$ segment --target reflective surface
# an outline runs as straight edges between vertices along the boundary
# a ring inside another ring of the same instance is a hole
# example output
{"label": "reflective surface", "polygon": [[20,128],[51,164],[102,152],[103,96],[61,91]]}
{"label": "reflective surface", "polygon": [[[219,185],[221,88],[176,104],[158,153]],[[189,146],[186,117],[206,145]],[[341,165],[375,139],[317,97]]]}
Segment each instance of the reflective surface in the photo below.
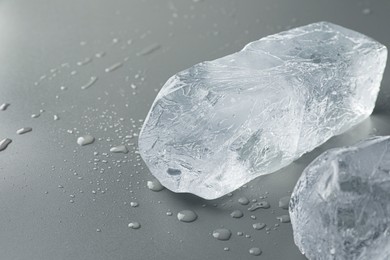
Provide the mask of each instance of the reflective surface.
{"label": "reflective surface", "polygon": [[[290,193],[305,166],[320,153],[328,148],[353,143],[371,134],[390,134],[389,98],[390,90],[390,74],[386,70],[377,106],[373,116],[352,130],[330,141],[277,173],[255,179],[244,188],[216,201],[205,201],[190,195],[173,193],[166,190],[154,192],[147,188],[147,184],[152,178],[135,153],[139,127],[162,84],[173,74],[201,61],[214,59],[239,50],[247,43],[288,28],[324,20],[336,23],[368,35],[389,46],[390,38],[385,25],[389,23],[390,2],[386,1],[320,1],[304,0],[290,1],[272,0],[239,2],[218,0],[182,1],[43,1],[4,1],[0,2],[0,104],[11,103],[5,111],[0,111],[0,139],[9,138],[14,141],[0,154],[0,243],[2,259],[207,259],[305,259],[293,243],[291,225],[278,222],[276,217],[286,214],[286,210],[278,208],[278,200]],[[242,196],[260,201],[264,196],[272,208],[247,211],[250,205],[242,205],[237,201]],[[187,209],[194,210],[199,218],[190,223],[180,222],[176,216],[178,212]],[[211,233],[222,226],[233,231],[229,241],[221,241],[214,238]],[[96,138],[94,143],[84,146],[77,145],[77,137],[90,135]],[[130,153],[109,153],[110,147],[127,144]],[[270,230],[255,230],[252,225],[259,222],[267,224]],[[237,209],[243,210],[243,218],[231,218],[230,213]],[[15,132],[22,127],[32,127],[33,131],[20,135]],[[250,248],[261,248],[261,256],[254,256],[249,253]],[[129,228],[128,223],[140,222],[140,229]],[[81,89],[90,83],[93,77],[97,78],[89,87]],[[132,207],[130,202],[138,202],[138,206]],[[32,114],[41,115],[32,119]]]}

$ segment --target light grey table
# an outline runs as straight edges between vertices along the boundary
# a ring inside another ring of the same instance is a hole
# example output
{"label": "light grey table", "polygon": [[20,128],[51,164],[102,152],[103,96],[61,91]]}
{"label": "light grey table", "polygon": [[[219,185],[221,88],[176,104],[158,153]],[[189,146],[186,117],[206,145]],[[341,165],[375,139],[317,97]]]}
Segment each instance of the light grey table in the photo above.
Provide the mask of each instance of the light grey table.
{"label": "light grey table", "polygon": [[[293,242],[291,225],[282,223],[277,227],[276,217],[287,212],[277,207],[278,199],[290,194],[304,167],[320,153],[328,148],[353,143],[369,135],[390,133],[389,109],[390,75],[387,69],[375,113],[370,119],[343,135],[335,138],[277,173],[258,178],[233,194],[214,201],[205,201],[191,195],[173,193],[167,190],[152,192],[146,188],[146,181],[153,179],[134,153],[137,136],[125,141],[131,149],[127,155],[109,153],[109,148],[124,142],[125,136],[136,133],[160,87],[171,75],[200,61],[213,59],[240,50],[246,43],[288,28],[323,20],[330,21],[364,33],[390,46],[389,22],[390,2],[386,0],[378,1],[261,0],[233,1],[211,0],[132,1],[74,0],[64,1],[42,0],[33,1],[5,0],[0,2],[0,103],[11,103],[6,111],[0,111],[0,139],[7,137],[14,140],[5,151],[0,152],[0,259],[256,259],[247,252],[252,247],[259,247],[264,252],[257,258],[271,260],[291,260],[304,259]],[[266,196],[272,209],[250,212],[236,201],[242,195],[254,200]],[[179,222],[175,216],[182,209],[194,209],[200,218],[191,224]],[[223,242],[212,238],[210,233],[222,225],[234,231],[230,241]],[[89,146],[79,147],[76,142],[77,137],[88,132],[98,139]],[[240,219],[230,218],[230,211],[241,208],[245,215]],[[252,223],[265,222],[271,230],[253,230]],[[16,135],[15,130],[31,125],[33,131],[24,135]],[[82,86],[90,81],[91,75],[99,78],[89,89],[81,90]],[[142,227],[136,231],[126,226],[133,221],[141,222]],[[117,62],[124,62],[121,67],[111,72],[104,70]],[[130,207],[132,201],[138,201],[139,207]],[[105,56],[99,58],[94,55],[105,51]],[[30,117],[44,109],[38,118]],[[77,62],[88,62],[80,67]],[[60,120],[52,120],[57,114]],[[241,231],[245,236],[235,235]],[[169,210],[173,216],[165,215]],[[87,57],[93,58],[89,64]]]}

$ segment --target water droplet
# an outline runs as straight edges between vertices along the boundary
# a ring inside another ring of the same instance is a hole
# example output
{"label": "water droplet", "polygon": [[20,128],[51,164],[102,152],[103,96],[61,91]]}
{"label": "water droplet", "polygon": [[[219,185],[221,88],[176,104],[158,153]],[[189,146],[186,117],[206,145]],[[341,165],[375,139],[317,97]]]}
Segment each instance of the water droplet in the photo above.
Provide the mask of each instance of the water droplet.
{"label": "water droplet", "polygon": [[19,129],[15,132],[20,135],[23,134],[27,133],[28,132],[32,131],[32,128],[30,127],[26,127]]}
{"label": "water droplet", "polygon": [[172,212],[171,211],[167,211],[169,212],[166,212],[167,217],[168,216],[172,216]]}
{"label": "water droplet", "polygon": [[0,111],[5,111],[8,107],[10,104],[8,103],[4,103],[0,105]]}
{"label": "water droplet", "polygon": [[81,89],[84,90],[92,86],[98,79],[98,77],[94,76],[93,75],[90,79],[85,85],[81,86]]}
{"label": "water droplet", "polygon": [[92,59],[87,57],[87,58],[84,59],[84,60],[77,62],[78,67],[79,66],[82,66],[87,64],[93,61],[92,60]]}
{"label": "water droplet", "polygon": [[230,216],[233,218],[239,218],[243,217],[244,214],[243,213],[241,210],[233,210],[235,211],[231,212]]}
{"label": "water droplet", "polygon": [[123,66],[123,63],[119,62],[117,63],[116,63],[106,68],[105,71],[105,72],[109,73],[107,72],[111,72]]}
{"label": "water droplet", "polygon": [[254,248],[249,249],[249,253],[252,255],[257,256],[261,254],[263,252],[258,248],[254,247]]}
{"label": "water droplet", "polygon": [[266,225],[265,223],[256,223],[252,225],[255,230],[259,230],[263,229]]}
{"label": "water droplet", "polygon": [[35,113],[37,114],[33,114],[32,113],[31,118],[37,118],[42,114],[38,113]]}
{"label": "water droplet", "polygon": [[285,196],[285,197],[280,198],[279,203],[279,207],[283,209],[287,210],[289,206],[290,197],[289,196]]}
{"label": "water droplet", "polygon": [[225,251],[229,251],[230,250],[229,247],[225,247],[224,250]]}
{"label": "water droplet", "polygon": [[130,202],[130,206],[133,207],[138,207],[139,205],[139,203],[137,202]]}
{"label": "water droplet", "polygon": [[101,58],[105,56],[105,52],[98,52],[100,53],[96,53],[95,56],[97,58]]}
{"label": "water droplet", "polygon": [[249,200],[249,199],[245,197],[242,197],[238,199],[238,202],[242,205],[248,205],[250,201]]}
{"label": "water droplet", "polygon": [[277,219],[282,223],[289,223],[290,221],[290,216],[288,215],[281,215],[283,216],[279,216],[275,218]]}
{"label": "water droplet", "polygon": [[152,44],[146,47],[136,54],[138,56],[145,56],[150,54],[161,48],[161,45],[156,43],[154,44]]}
{"label": "water droplet", "polygon": [[263,201],[255,203],[249,208],[248,207],[248,211],[254,211],[260,208],[264,208],[265,209],[270,208],[270,204],[266,201]]}
{"label": "water droplet", "polygon": [[124,145],[120,145],[118,146],[117,146],[110,148],[110,152],[115,153],[126,153],[124,154],[128,153],[128,150],[126,146]]}
{"label": "water droplet", "polygon": [[132,222],[128,224],[128,227],[134,229],[139,229],[141,226],[142,225],[138,222]]}
{"label": "water droplet", "polygon": [[12,140],[8,138],[4,138],[6,139],[2,139],[0,142],[0,151],[2,151],[6,149],[8,145],[12,142]]}
{"label": "water droplet", "polygon": [[364,8],[362,11],[363,14],[366,15],[372,14],[371,13],[371,9],[368,8]]}
{"label": "water droplet", "polygon": [[78,137],[77,142],[78,145],[82,146],[90,144],[94,142],[95,138],[93,136],[89,135],[85,135],[85,136]]}
{"label": "water droplet", "polygon": [[149,181],[147,181],[147,186],[150,190],[155,191],[160,191],[164,189],[164,185],[163,187],[162,185],[156,178],[155,180]]}
{"label": "water droplet", "polygon": [[192,222],[196,220],[198,216],[197,215],[194,211],[190,210],[183,210],[179,212],[178,211],[177,218],[178,220],[184,222]]}
{"label": "water droplet", "polygon": [[97,230],[96,228],[96,232],[101,232],[101,229],[98,228]]}
{"label": "water droplet", "polygon": [[53,120],[57,121],[58,119],[59,121],[59,116],[57,115],[53,115]]}
{"label": "water droplet", "polygon": [[229,229],[225,228],[219,228],[221,229],[217,229],[213,231],[212,236],[217,239],[220,240],[225,241],[230,239],[231,235],[231,231]]}

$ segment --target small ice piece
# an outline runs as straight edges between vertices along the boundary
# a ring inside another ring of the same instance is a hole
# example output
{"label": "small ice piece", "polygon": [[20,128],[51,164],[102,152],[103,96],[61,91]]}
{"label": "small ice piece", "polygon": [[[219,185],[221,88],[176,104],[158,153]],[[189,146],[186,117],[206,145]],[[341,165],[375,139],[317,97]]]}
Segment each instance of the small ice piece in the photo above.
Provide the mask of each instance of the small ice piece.
{"label": "small ice piece", "polygon": [[2,139],[0,142],[0,151],[2,151],[6,149],[8,145],[12,142],[12,140],[8,138],[4,138],[6,139]]}
{"label": "small ice piece", "polygon": [[30,127],[23,127],[25,128],[21,128],[16,131],[16,133],[20,135],[24,134],[28,132],[31,132],[32,130],[32,128]]}
{"label": "small ice piece", "polygon": [[270,204],[266,201],[260,201],[262,202],[257,202],[253,204],[252,204],[250,208],[248,208],[248,211],[254,211],[260,208],[262,208],[266,209],[270,208]]}
{"label": "small ice piece", "polygon": [[85,135],[85,136],[78,137],[77,141],[77,145],[78,144],[81,146],[87,145],[93,143],[95,139],[93,136],[89,135]]}
{"label": "small ice piece", "polygon": [[[214,199],[229,193],[258,176],[268,174],[285,167],[303,154],[312,150],[334,136],[342,133],[364,120],[372,113],[380,86],[387,57],[387,50],[385,46],[370,38],[357,32],[326,22],[319,22],[269,36],[250,43],[242,51],[211,61],[202,62],[178,73],[169,79],[159,92],[145,120],[139,139],[140,154],[153,175],[159,179],[165,187],[175,192],[190,192],[206,199]],[[180,172],[180,176],[168,174],[168,168]]]}
{"label": "small ice piece", "polygon": [[124,154],[128,153],[128,150],[126,146],[124,145],[120,145],[118,146],[117,146],[110,148],[110,152],[115,153],[126,153]]}
{"label": "small ice piece", "polygon": [[390,156],[390,136],[370,138],[350,147],[332,149],[327,151],[315,159],[304,171],[293,191],[289,209],[294,235],[294,239],[301,252],[305,254],[309,259],[333,259],[344,260],[355,259],[359,260],[368,259],[390,259]]}
{"label": "small ice piece", "polygon": [[10,104],[8,103],[4,103],[0,105],[0,111],[5,111],[8,107]]}

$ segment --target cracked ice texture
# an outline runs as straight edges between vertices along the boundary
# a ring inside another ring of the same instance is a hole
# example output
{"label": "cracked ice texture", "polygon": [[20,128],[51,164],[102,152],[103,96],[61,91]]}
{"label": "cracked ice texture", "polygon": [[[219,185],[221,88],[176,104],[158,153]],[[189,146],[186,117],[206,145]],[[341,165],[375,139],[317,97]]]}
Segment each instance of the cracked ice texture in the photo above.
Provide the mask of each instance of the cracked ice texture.
{"label": "cracked ice texture", "polygon": [[145,121],[140,135],[139,144],[140,154],[154,176],[158,178],[163,185],[174,192],[189,192],[207,199],[217,198],[232,191],[260,175],[271,173],[289,164],[303,154],[315,148],[333,136],[341,133],[362,121],[372,113],[385,66],[387,55],[387,48],[374,40],[354,31],[326,22],[319,22],[266,37],[250,43],[242,51],[211,61],[202,62],[171,77],[158,94]]}
{"label": "cracked ice texture", "polygon": [[294,234],[294,239],[301,252],[305,254],[309,259],[324,260],[364,260],[368,259],[375,260],[386,260],[390,258],[390,136],[370,138],[352,147],[340,148],[327,151],[317,158],[305,169],[294,190],[290,203],[290,213]]}

